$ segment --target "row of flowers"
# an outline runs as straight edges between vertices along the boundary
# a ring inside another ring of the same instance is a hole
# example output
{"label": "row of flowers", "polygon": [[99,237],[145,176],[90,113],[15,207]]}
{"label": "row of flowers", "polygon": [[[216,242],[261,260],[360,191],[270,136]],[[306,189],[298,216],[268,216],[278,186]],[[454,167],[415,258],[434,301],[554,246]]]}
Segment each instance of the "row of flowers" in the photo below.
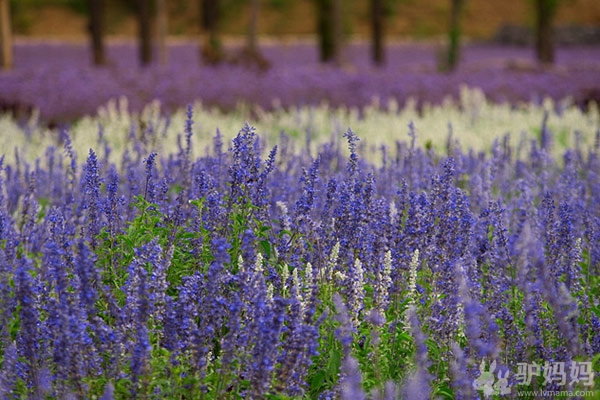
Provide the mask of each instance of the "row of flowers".
{"label": "row of flowers", "polygon": [[439,104],[448,96],[458,99],[461,85],[481,88],[489,99],[497,103],[540,102],[547,96],[557,101],[570,97],[580,106],[599,98],[598,76],[600,65],[598,46],[557,48],[555,66],[551,68],[538,68],[533,48],[504,47],[486,44],[466,44],[461,51],[461,63],[453,74],[438,73],[437,45],[430,43],[390,43],[387,50],[387,64],[378,69],[370,65],[368,43],[350,43],[345,50],[341,68],[319,63],[317,46],[312,43],[299,42],[266,44],[260,48],[273,67],[267,71],[261,72],[235,65],[207,66],[200,63],[198,42],[173,43],[169,48],[169,63],[142,68],[138,65],[137,48],[134,43],[112,43],[107,46],[108,65],[100,68],[92,67],[89,44],[20,42],[15,45],[15,65],[12,71],[0,73],[0,109],[11,109],[23,117],[34,109],[39,109],[45,122],[56,125],[92,114],[109,100],[125,96],[129,98],[132,111],[138,112],[151,101],[158,100],[171,112],[186,104],[199,100],[208,105],[230,110],[242,102],[270,109],[277,104],[287,107],[318,104],[325,101],[333,106],[362,107],[370,105],[376,97],[384,104],[390,99],[402,105],[411,97],[418,99],[419,108],[425,103]]}

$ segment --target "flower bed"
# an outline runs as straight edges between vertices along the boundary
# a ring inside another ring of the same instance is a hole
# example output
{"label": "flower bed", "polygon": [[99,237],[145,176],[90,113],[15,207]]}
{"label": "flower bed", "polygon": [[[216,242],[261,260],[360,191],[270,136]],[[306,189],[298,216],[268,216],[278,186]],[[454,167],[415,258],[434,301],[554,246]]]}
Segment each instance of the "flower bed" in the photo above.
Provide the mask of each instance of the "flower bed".
{"label": "flower bed", "polygon": [[64,398],[69,396],[115,398],[366,398],[467,398],[494,394],[527,399],[526,390],[598,391],[597,356],[600,352],[600,137],[594,128],[566,135],[586,139],[561,148],[542,118],[538,135],[516,143],[498,138],[488,151],[470,151],[469,142],[438,148],[418,144],[414,129],[406,139],[373,151],[349,129],[311,149],[283,135],[270,147],[246,124],[231,141],[218,134],[199,152],[194,144],[201,121],[189,110],[161,129],[143,116],[127,124],[130,139],[116,157],[98,119],[85,128],[95,148],[81,157],[67,131],[53,131],[61,145],[46,147],[42,157],[3,159],[0,177],[0,389],[1,397]]}

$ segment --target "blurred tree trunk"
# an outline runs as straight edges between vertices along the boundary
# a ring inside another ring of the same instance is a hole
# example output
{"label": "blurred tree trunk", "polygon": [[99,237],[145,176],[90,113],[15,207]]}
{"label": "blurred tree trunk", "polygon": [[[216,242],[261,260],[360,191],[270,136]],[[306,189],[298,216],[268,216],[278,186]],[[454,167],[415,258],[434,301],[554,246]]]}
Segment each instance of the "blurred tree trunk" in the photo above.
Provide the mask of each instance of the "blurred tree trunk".
{"label": "blurred tree trunk", "polygon": [[252,52],[257,52],[257,29],[258,19],[260,8],[260,0],[250,0],[250,14],[246,47]]}
{"label": "blurred tree trunk", "polygon": [[12,31],[10,21],[10,15],[9,0],[0,0],[0,65],[2,68],[7,70],[12,68],[13,64],[12,43]]}
{"label": "blurred tree trunk", "polygon": [[241,51],[233,60],[233,62],[250,67],[256,67],[261,70],[265,70],[270,67],[270,63],[260,52],[257,41],[257,30],[260,8],[260,0],[250,0],[250,12],[248,28],[246,39],[246,45]]}
{"label": "blurred tree trunk", "polygon": [[158,56],[160,64],[164,65],[168,64],[167,38],[168,34],[168,9],[166,5],[166,0],[157,0],[156,7],[157,31]]}
{"label": "blurred tree trunk", "polygon": [[316,0],[317,7],[318,21],[317,27],[319,39],[320,57],[321,62],[333,62],[339,65],[341,61],[342,19],[341,12],[341,0]]}
{"label": "blurred tree trunk", "polygon": [[454,71],[460,59],[460,40],[461,36],[460,23],[460,19],[464,3],[464,0],[451,0],[450,20],[449,29],[449,40],[446,64],[446,71]]}
{"label": "blurred tree trunk", "polygon": [[92,48],[93,64],[96,65],[104,65],[106,61],[105,56],[103,36],[104,22],[104,0],[88,0],[89,10],[89,30]]}
{"label": "blurred tree trunk", "polygon": [[202,27],[206,34],[206,38],[201,48],[201,55],[204,62],[208,64],[216,64],[222,62],[224,59],[224,53],[218,31],[218,22],[220,14],[220,2],[217,0],[200,0],[200,4]]}
{"label": "blurred tree trunk", "polygon": [[557,6],[557,0],[536,0],[536,14],[537,18],[536,23],[536,52],[538,61],[545,64],[550,64],[554,62],[554,45],[552,29],[553,31],[553,20]]}
{"label": "blurred tree trunk", "polygon": [[151,6],[151,0],[137,0],[138,23],[139,47],[140,64],[143,66],[149,65],[152,61],[152,51]]}
{"label": "blurred tree trunk", "polygon": [[371,0],[372,24],[372,60],[377,65],[383,65],[385,61],[384,46],[383,39],[384,41],[384,0]]}
{"label": "blurred tree trunk", "polygon": [[342,9],[342,0],[333,0],[333,21],[334,53],[333,60],[336,65],[341,65],[342,59],[342,53],[341,55],[342,48],[343,32]]}

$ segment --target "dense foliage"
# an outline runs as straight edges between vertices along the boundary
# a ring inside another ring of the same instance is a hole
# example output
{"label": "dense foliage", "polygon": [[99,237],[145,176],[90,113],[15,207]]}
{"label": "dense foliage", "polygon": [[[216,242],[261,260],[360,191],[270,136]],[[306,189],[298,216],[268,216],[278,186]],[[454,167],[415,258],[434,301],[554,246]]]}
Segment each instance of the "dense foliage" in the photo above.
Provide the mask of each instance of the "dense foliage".
{"label": "dense foliage", "polygon": [[[286,134],[269,150],[247,124],[229,144],[217,133],[212,146],[195,156],[194,118],[189,108],[175,151],[160,153],[164,132],[141,120],[132,122],[132,140],[115,163],[108,143],[78,159],[67,130],[61,131],[63,147],[50,147],[35,161],[19,158],[0,162],[0,397],[5,398],[265,398],[274,399],[297,398],[473,398],[479,394],[472,384],[481,373],[481,364],[493,362],[497,371],[516,371],[518,363],[592,361],[597,372],[600,343],[600,130],[590,146],[574,145],[558,157],[552,156],[553,132],[541,124],[539,138],[514,144],[498,139],[489,152],[465,151],[450,139],[444,152],[416,145],[413,125],[408,140],[377,149],[378,163],[351,129],[314,151],[295,146]],[[539,377],[520,389],[561,390],[560,383]],[[573,389],[590,390],[580,382]],[[514,374],[507,381],[516,386]]]}

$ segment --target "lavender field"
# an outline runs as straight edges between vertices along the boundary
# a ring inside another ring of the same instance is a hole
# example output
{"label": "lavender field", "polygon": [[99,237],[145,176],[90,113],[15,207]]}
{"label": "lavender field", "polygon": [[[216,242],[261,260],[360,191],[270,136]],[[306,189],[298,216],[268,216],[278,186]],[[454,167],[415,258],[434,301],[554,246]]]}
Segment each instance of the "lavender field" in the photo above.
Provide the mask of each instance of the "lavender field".
{"label": "lavender field", "polygon": [[[318,63],[318,52],[314,43],[301,41],[265,43],[260,48],[271,64],[270,70],[262,72],[234,65],[204,66],[199,62],[199,46],[193,42],[174,42],[169,47],[169,64],[164,66],[154,65],[142,69],[138,64],[136,45],[132,42],[113,42],[107,47],[108,67],[93,68],[87,43],[41,42],[24,42],[15,45],[15,68],[10,72],[0,72],[0,107],[17,108],[22,114],[38,107],[43,119],[54,124],[71,121],[83,115],[94,115],[98,107],[124,95],[128,98],[131,111],[139,111],[152,100],[159,100],[165,109],[172,111],[183,108],[186,104],[200,100],[206,105],[230,110],[243,101],[268,110],[278,105],[285,107],[321,104],[324,100],[333,106],[367,106],[376,100],[385,105],[391,98],[402,106],[411,97],[417,98],[419,106],[425,103],[441,104],[446,96],[458,98],[461,85],[480,88],[488,99],[497,103],[541,102],[545,96],[557,100],[568,98],[583,106],[587,100],[600,97],[600,46],[558,47],[554,66],[543,69],[537,67],[533,50],[526,47],[504,47],[485,44],[465,45],[458,70],[451,74],[439,74],[437,56],[443,47],[434,43],[393,43],[388,46],[386,67],[376,68],[369,63],[369,46],[365,43],[350,43],[344,53],[342,69]],[[240,47],[232,42],[228,47],[228,53],[234,56]]]}
{"label": "lavender field", "polygon": [[185,43],[171,48],[171,64],[140,70],[128,45],[110,47],[111,67],[91,69],[84,46],[17,46],[15,70],[0,74],[0,100],[19,112],[0,114],[0,398],[167,399],[367,399],[600,398],[600,117],[597,105],[579,103],[598,83],[600,56],[594,47],[560,49],[556,67],[534,73],[528,49],[495,49],[481,45],[466,47],[460,71],[447,75],[436,73],[434,47],[396,44],[386,67],[378,70],[366,64],[366,47],[352,46],[344,69],[318,65],[312,47],[264,47],[274,66],[266,74],[233,66],[198,67],[197,49]]}

